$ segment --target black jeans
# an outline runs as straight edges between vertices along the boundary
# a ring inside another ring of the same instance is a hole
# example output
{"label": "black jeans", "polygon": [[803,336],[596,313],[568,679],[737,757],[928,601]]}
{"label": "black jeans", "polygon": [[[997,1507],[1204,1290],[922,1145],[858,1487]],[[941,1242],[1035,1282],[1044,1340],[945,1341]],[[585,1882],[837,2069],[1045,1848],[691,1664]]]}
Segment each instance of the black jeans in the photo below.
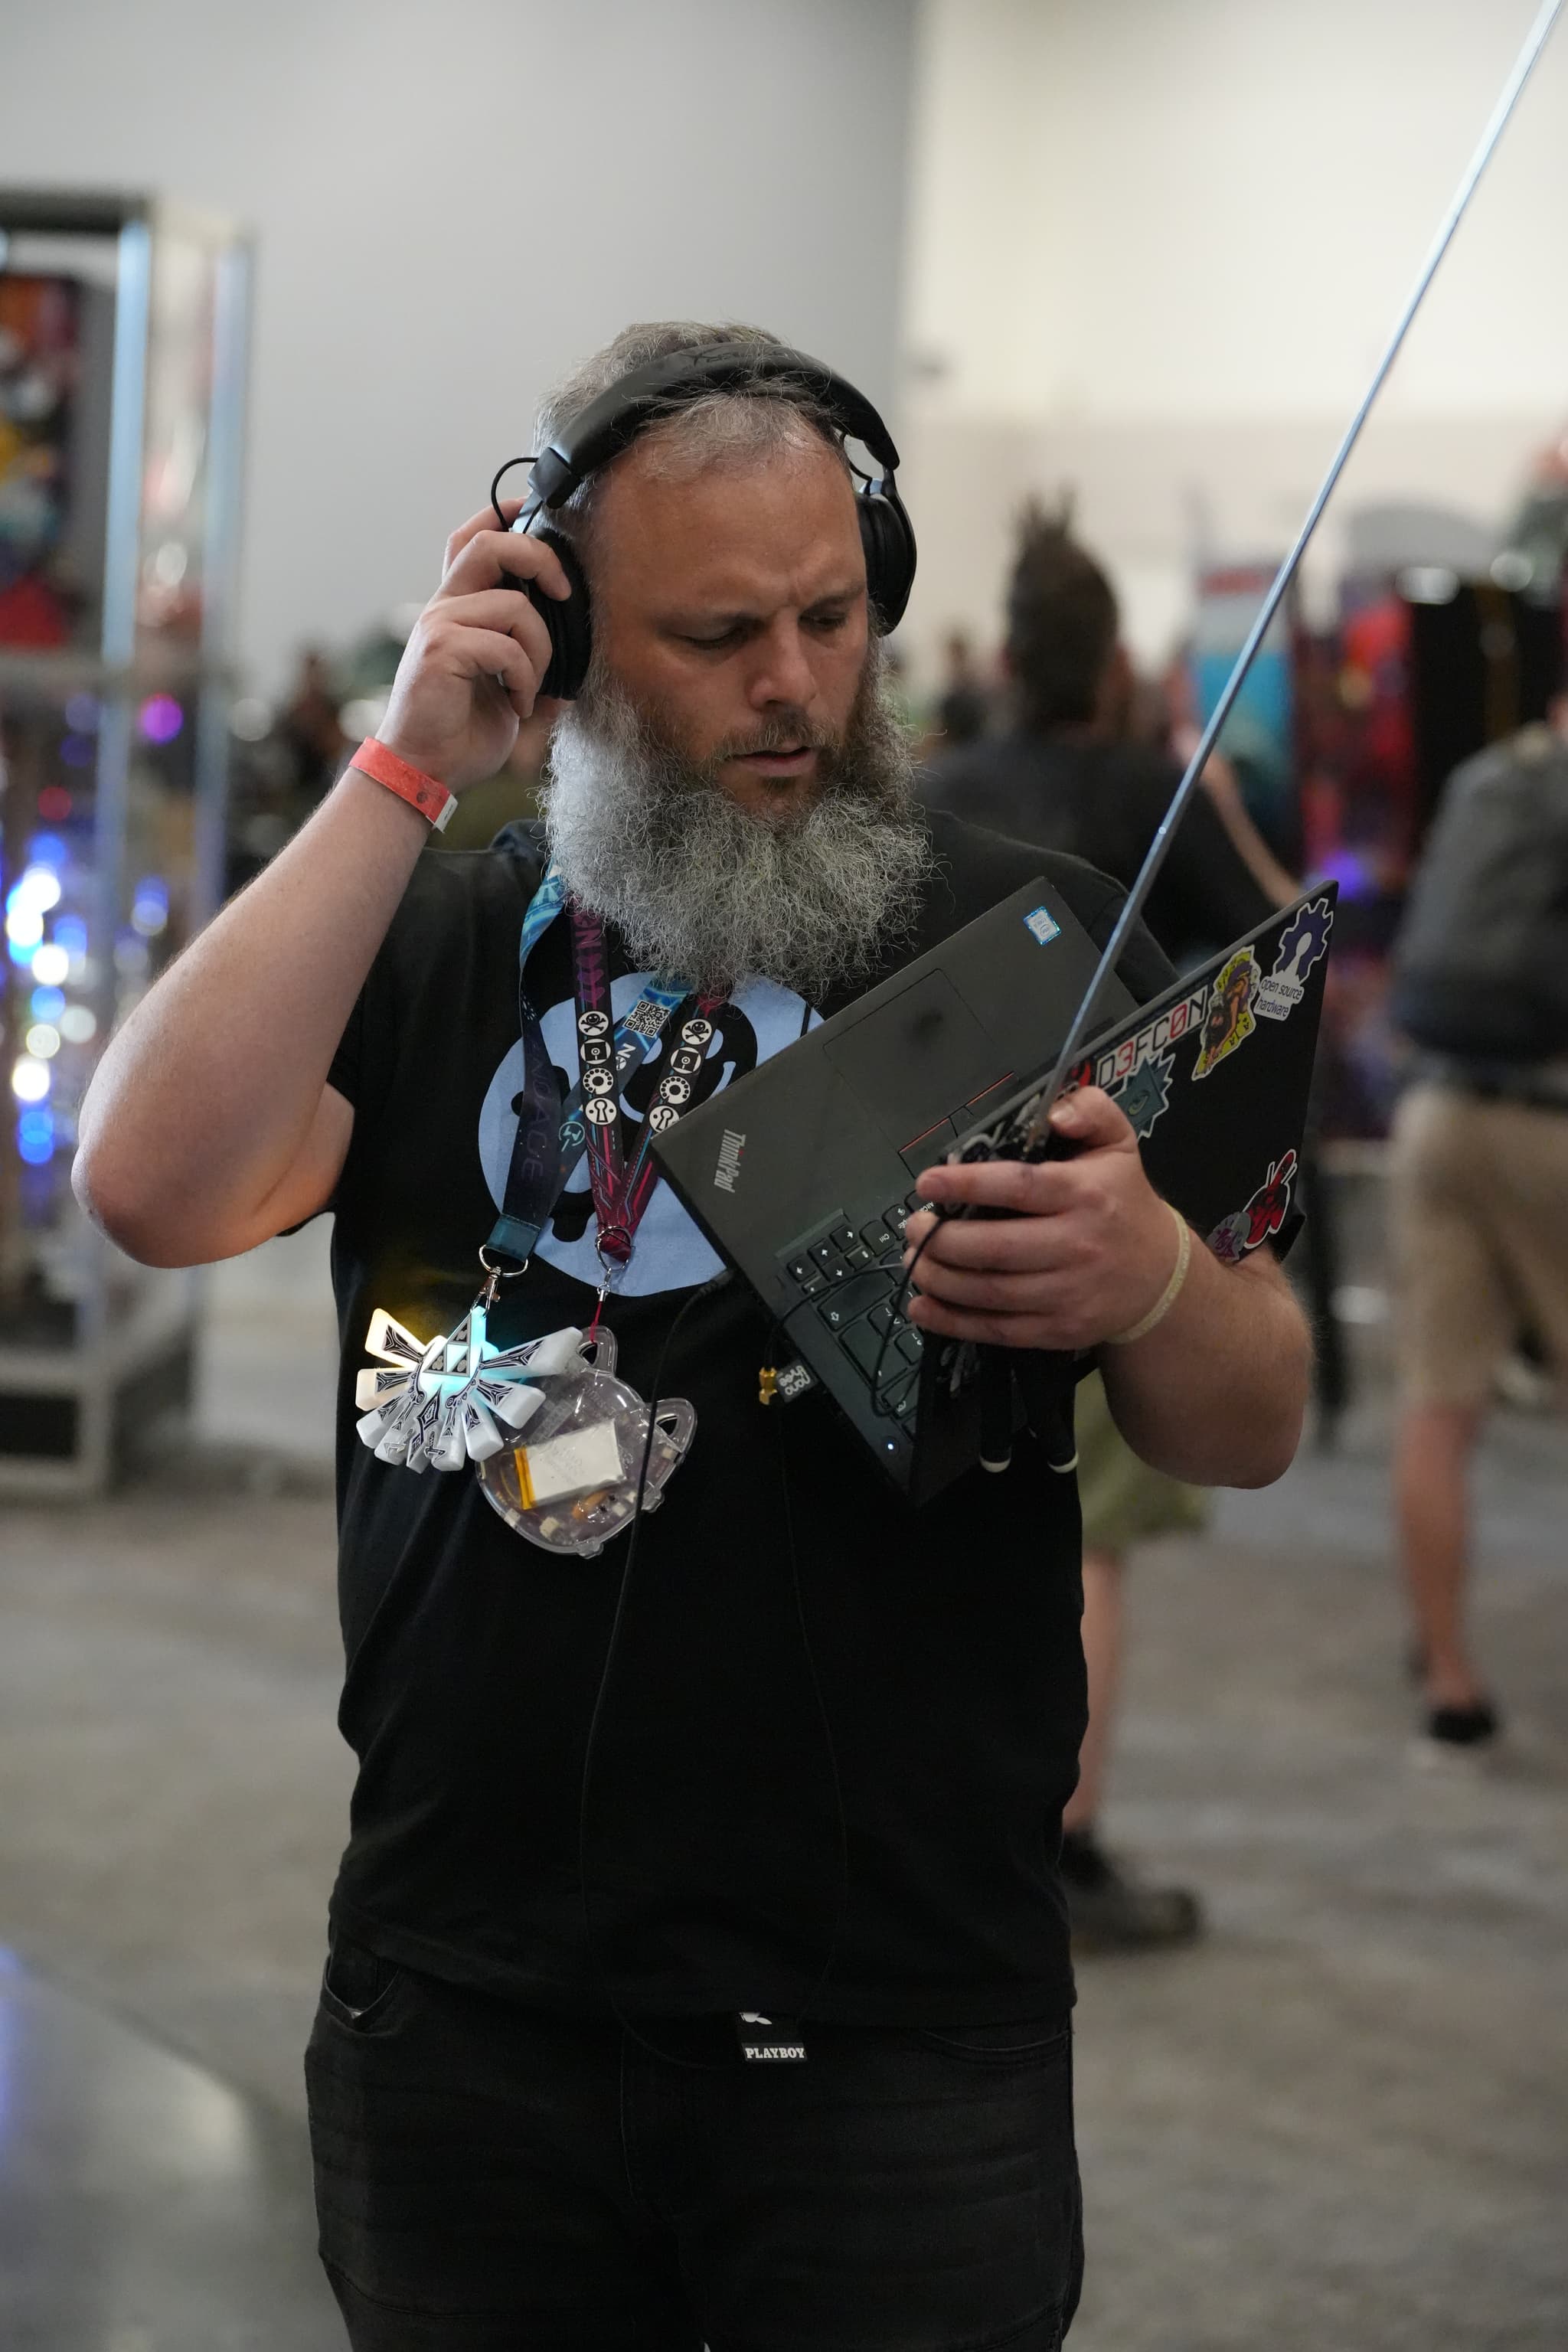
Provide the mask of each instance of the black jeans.
{"label": "black jeans", "polygon": [[934,2032],[807,2025],[805,2065],[742,2061],[732,2019],[638,2024],[666,2054],[654,2055],[612,2021],[555,2019],[374,1960],[339,1938],[306,2059],[322,2253],[355,2352],[1057,2352],[1077,2304],[1082,2267],[1080,2203],[1072,2128],[1070,2029],[1065,2022]]}

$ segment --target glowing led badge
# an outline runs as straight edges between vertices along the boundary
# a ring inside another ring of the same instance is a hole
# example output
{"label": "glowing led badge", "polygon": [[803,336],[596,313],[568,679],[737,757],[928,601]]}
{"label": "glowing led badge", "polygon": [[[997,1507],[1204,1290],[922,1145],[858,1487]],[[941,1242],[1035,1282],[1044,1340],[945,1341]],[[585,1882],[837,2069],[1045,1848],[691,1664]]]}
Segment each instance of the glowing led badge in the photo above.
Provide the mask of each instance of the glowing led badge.
{"label": "glowing led badge", "polygon": [[647,1453],[643,1508],[657,1509],[668,1476],[684,1458],[695,1431],[695,1413],[684,1399],[661,1400],[654,1409],[651,1447],[648,1406],[615,1371],[615,1338],[602,1328],[590,1334],[570,1326],[511,1349],[500,1350],[487,1339],[487,1302],[481,1297],[455,1331],[424,1342],[384,1309],[374,1314],[365,1349],[378,1360],[357,1376],[358,1435],[381,1461],[416,1470],[454,1471],[473,1461],[487,1501],[521,1536],[548,1550],[592,1558],[637,1516],[638,1484]]}
{"label": "glowing led badge", "polygon": [[479,1463],[502,1450],[510,1433],[521,1430],[543,1404],[538,1381],[580,1362],[581,1331],[569,1328],[505,1351],[488,1341],[486,1306],[478,1301],[456,1330],[424,1343],[384,1309],[373,1315],[365,1351],[380,1361],[358,1375],[355,1402],[363,1411],[357,1433],[381,1461],[414,1469],[459,1470],[469,1459]]}

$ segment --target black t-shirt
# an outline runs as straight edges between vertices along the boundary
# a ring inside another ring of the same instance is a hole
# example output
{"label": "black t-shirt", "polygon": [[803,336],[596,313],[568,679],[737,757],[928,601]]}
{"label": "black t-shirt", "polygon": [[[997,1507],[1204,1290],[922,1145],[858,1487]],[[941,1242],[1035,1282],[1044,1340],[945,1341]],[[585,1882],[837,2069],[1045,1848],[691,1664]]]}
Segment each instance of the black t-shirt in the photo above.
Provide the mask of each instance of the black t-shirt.
{"label": "black t-shirt", "polygon": [[[336,1203],[332,1264],[344,1346],[339,1403],[340,1602],[347,1669],[340,1725],[361,1762],[333,1918],[389,1958],[549,2008],[601,2007],[606,1979],[623,2009],[649,2015],[798,2008],[834,1953],[814,2014],[888,2023],[1001,2020],[1066,2007],[1072,1989],[1056,1852],[1085,1719],[1077,1493],[1027,1442],[1005,1476],[974,1473],[916,1512],[820,1394],[765,1410],[757,1398],[768,1327],[740,1279],[695,1306],[670,1347],[660,1391],[695,1404],[697,1436],[657,1513],[646,1517],[594,1753],[587,1823],[590,1957],[577,1858],[584,1751],[628,1538],[590,1561],[555,1556],[523,1540],[487,1504],[473,1472],[416,1474],[378,1461],[356,1438],[353,1385],[373,1310],[385,1307],[422,1338],[454,1327],[471,1302],[508,1163],[522,1061],[516,1009],[519,928],[542,867],[537,837],[515,827],[489,851],[422,860],[373,969],[331,1074],[356,1117]],[[1107,938],[1121,896],[1104,876],[937,816],[938,864],[913,950],[921,953],[1044,868],[1097,939]],[[647,1395],[678,1307],[720,1265],[667,1186],[657,1190],[623,1286],[605,1308],[626,1378]],[[493,1312],[490,1336],[504,1345],[593,1317],[595,1261],[585,1171],[578,1167],[523,1276]],[[789,1043],[814,1014],[786,989],[752,981],[717,1016],[699,1099]],[[527,974],[553,1062],[576,1083],[569,925],[560,919],[538,941]],[[1141,999],[1168,984],[1169,968],[1146,935],[1136,936],[1121,970]],[[612,937],[613,1006],[626,1012],[640,983]],[[628,1118],[646,1109],[658,1077],[658,1049],[627,1092]]]}
{"label": "black t-shirt", "polygon": [[[936,759],[921,780],[927,804],[1028,843],[1079,857],[1131,888],[1176,789],[1181,772],[1164,755],[1137,744],[1016,733],[977,740]],[[1150,897],[1145,914],[1152,935],[1179,963],[1187,964],[1244,935],[1274,911],[1271,903],[1236,847],[1207,793],[1198,790],[1189,804]]]}

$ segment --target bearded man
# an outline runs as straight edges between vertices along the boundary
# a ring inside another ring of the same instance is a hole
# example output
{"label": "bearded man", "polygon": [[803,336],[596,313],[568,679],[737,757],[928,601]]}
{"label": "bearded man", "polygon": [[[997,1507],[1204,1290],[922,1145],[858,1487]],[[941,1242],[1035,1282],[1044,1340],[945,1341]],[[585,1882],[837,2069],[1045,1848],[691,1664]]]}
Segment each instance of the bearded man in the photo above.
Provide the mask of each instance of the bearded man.
{"label": "bearded man", "polygon": [[[1057,2347],[1077,2304],[1081,2261],[1070,2099],[1070,1969],[1056,1855],[1085,1716],[1076,1497],[1034,1449],[912,1511],[821,1398],[767,1411],[757,1402],[766,1325],[668,1191],[654,1189],[633,1232],[606,1227],[580,1157],[491,1321],[506,1345],[602,1315],[633,1382],[691,1399],[698,1430],[623,1588],[616,1545],[593,1560],[532,1549],[488,1507],[472,1473],[415,1475],[356,1442],[354,1389],[372,1310],[386,1307],[423,1343],[463,1318],[543,1067],[550,1111],[602,1097],[591,1044],[662,986],[668,1019],[620,1106],[629,1125],[677,1034],[707,1095],[1044,868],[1094,937],[1108,937],[1120,894],[1089,868],[919,811],[883,683],[851,470],[810,381],[754,330],[630,329],[557,395],[541,439],[645,362],[727,341],[756,358],[753,378],[671,398],[561,513],[592,594],[593,666],[556,730],[544,819],[477,855],[420,859],[427,808],[497,770],[547,670],[549,635],[519,583],[560,600],[574,593],[553,549],[479,516],[459,530],[400,669],[371,774],[352,765],[299,836],[158,982],[108,1052],[82,1118],[78,1190],[121,1245],[154,1264],[223,1257],[330,1207],[342,1331],[340,1592],[348,1672],[342,1721],[360,1767],[308,2069],[324,2260],[359,2352],[662,2347],[664,2352],[936,2352]],[[1291,1458],[1304,1405],[1303,1324],[1266,1252],[1232,1269],[1182,1244],[1115,1107],[1090,1091],[1055,1114],[1079,1152],[1061,1163],[932,1170],[923,1195],[1016,1213],[944,1227],[922,1257],[913,1318],[930,1331],[1098,1359],[1122,1431],[1157,1465],[1200,1482],[1266,1483]],[[1169,977],[1145,934],[1122,975],[1146,999]],[[611,1003],[584,1014],[584,938]]]}

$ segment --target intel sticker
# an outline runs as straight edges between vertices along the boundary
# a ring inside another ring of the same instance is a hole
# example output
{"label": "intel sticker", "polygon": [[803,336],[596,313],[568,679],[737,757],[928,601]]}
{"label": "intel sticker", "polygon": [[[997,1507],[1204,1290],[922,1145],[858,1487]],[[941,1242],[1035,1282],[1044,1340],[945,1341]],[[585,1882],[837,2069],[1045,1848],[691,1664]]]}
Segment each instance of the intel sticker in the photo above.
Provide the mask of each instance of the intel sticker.
{"label": "intel sticker", "polygon": [[1040,906],[1023,916],[1023,922],[1039,945],[1046,945],[1060,935],[1060,927],[1045,906]]}

